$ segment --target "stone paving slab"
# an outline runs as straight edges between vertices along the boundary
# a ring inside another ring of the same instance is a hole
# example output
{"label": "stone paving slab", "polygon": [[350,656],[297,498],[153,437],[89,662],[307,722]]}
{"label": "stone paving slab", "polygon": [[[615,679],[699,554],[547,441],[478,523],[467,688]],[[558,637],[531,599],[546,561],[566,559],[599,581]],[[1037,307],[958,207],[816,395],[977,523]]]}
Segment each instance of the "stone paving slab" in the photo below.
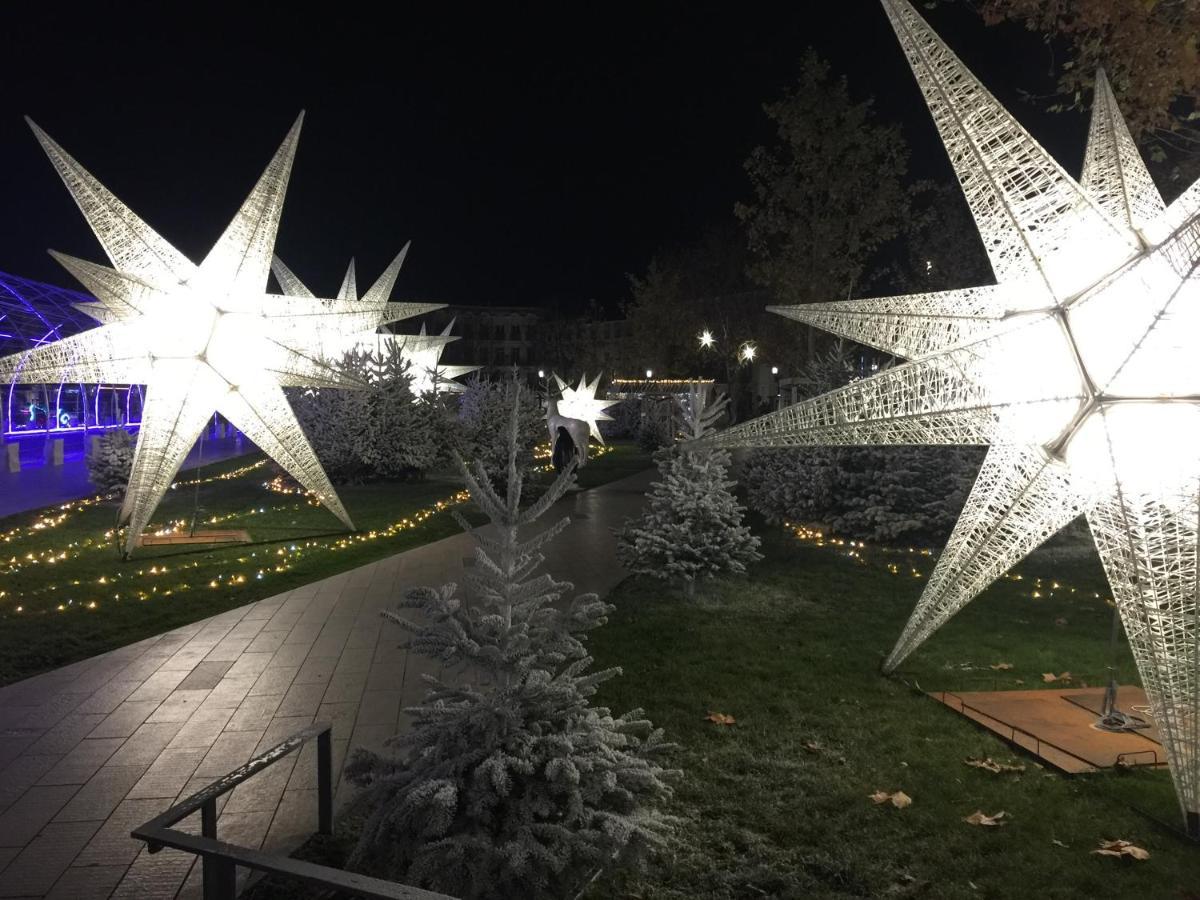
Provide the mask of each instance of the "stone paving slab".
{"label": "stone paving slab", "polygon": [[[0,897],[169,899],[200,896],[199,867],[191,855],[169,850],[152,855],[128,836],[131,829],[314,721],[332,722],[336,803],[343,804],[351,792],[339,774],[352,747],[382,748],[383,741],[405,726],[401,709],[423,696],[422,673],[437,674],[431,661],[400,650],[401,631],[378,612],[411,587],[462,580],[473,562],[473,540],[466,533],[419,547],[0,689]],[[577,592],[608,593],[625,575],[616,562],[614,528],[641,509],[653,472],[645,472],[595,489],[569,494],[544,521],[568,514],[573,523],[548,547],[547,571],[573,581]],[[312,834],[316,819],[315,746],[310,746],[247,781],[226,796],[220,808],[219,835],[247,846],[289,850]],[[179,827],[199,829],[191,819]]]}

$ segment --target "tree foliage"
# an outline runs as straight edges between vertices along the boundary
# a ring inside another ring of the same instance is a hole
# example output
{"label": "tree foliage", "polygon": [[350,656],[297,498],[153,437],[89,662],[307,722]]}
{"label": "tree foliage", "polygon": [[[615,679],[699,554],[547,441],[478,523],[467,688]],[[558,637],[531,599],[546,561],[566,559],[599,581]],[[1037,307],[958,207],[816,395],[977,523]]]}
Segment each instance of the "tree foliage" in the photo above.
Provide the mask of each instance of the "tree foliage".
{"label": "tree foliage", "polygon": [[349,352],[338,365],[364,386],[357,390],[311,390],[297,394],[293,404],[298,418],[329,477],[336,482],[357,482],[381,479],[420,479],[429,469],[449,461],[451,452],[457,444],[456,428],[450,416],[437,397],[415,397],[408,363],[395,346],[386,351]]}
{"label": "tree foliage", "polygon": [[[650,367],[657,375],[668,377],[712,376],[729,383],[741,365],[737,349],[747,341],[759,343],[769,330],[772,317],[764,311],[771,297],[753,284],[747,273],[748,260],[744,235],[735,222],[709,228],[697,240],[663,249],[654,256],[643,275],[630,276],[632,300],[627,311],[639,369]],[[704,330],[714,335],[714,347],[702,349],[698,338]]]}
{"label": "tree foliage", "polygon": [[518,411],[517,452],[516,463],[518,471],[523,477],[533,464],[533,453],[537,444],[547,440],[545,412],[536,397],[522,387],[515,372],[509,377],[493,380],[476,377],[469,382],[465,391],[459,395],[458,422],[462,453],[482,466],[496,483],[502,483],[508,466],[509,444],[508,424],[510,411],[516,406]]}
{"label": "tree foliage", "polygon": [[[886,543],[918,541],[940,543],[949,535],[973,483],[983,455],[975,448],[905,446],[865,447],[805,447],[757,450],[748,455],[738,476],[750,507],[770,520],[819,525],[843,537]],[[841,343],[806,366],[802,377],[807,392],[813,396],[841,386],[855,378],[848,346]]]}
{"label": "tree foliage", "polygon": [[472,470],[460,464],[471,498],[493,523],[488,531],[473,530],[476,563],[465,598],[454,584],[410,590],[396,609],[383,613],[408,633],[407,650],[431,658],[444,674],[425,677],[429,689],[420,705],[405,711],[414,718],[411,730],[390,739],[385,753],[356,749],[347,764],[347,778],[364,789],[357,801],[366,814],[361,839],[350,863],[392,878],[465,898],[506,897],[555,900],[576,895],[590,876],[618,861],[632,861],[667,837],[671,823],[654,806],[670,796],[671,773],[657,762],[670,747],[637,710],[618,717],[590,702],[598,686],[621,673],[618,668],[588,673],[593,661],[586,650],[587,633],[603,625],[613,608],[591,593],[564,600],[573,585],[534,572],[543,562],[541,551],[569,522],[564,519],[532,538],[527,531],[570,487],[575,469],[567,469],[534,505],[521,510],[521,391],[515,387],[506,429],[507,455],[503,494],[492,488],[493,474],[478,460]]}
{"label": "tree foliage", "polygon": [[129,433],[123,428],[113,428],[100,437],[95,450],[86,460],[89,479],[99,492],[106,493],[125,490],[131,474],[135,444]]}
{"label": "tree foliage", "polygon": [[870,101],[853,101],[845,79],[832,77],[828,64],[811,51],[805,55],[798,81],[778,100],[763,107],[776,127],[778,140],[773,146],[756,148],[744,165],[753,186],[753,199],[736,207],[736,214],[746,225],[754,279],[770,288],[779,303],[793,304],[844,299],[855,293],[874,254],[901,233],[907,210],[906,176],[908,151],[898,127],[878,122]]}
{"label": "tree foliage", "polygon": [[[618,536],[617,556],[625,567],[636,573],[680,583],[686,596],[693,597],[698,580],[728,573],[745,573],[747,565],[762,558],[758,551],[760,542],[743,522],[743,510],[730,490],[736,483],[728,479],[729,453],[722,450],[689,450],[683,446],[661,453],[658,463],[660,477],[649,490],[647,507],[641,516],[625,524]],[[710,431],[728,401],[724,398],[709,404],[703,392],[693,389],[680,409],[683,433],[689,438],[699,438]]]}
{"label": "tree foliage", "polygon": [[1083,108],[1089,103],[1096,70],[1104,67],[1134,137],[1141,139],[1157,136],[1172,144],[1182,143],[1193,152],[1200,150],[1200,132],[1194,125],[1193,109],[1200,89],[1200,5],[1191,0],[981,0],[975,4],[989,25],[1011,20],[1041,34],[1047,42],[1063,38],[1070,48],[1070,59],[1059,66],[1057,92],[1052,109]]}

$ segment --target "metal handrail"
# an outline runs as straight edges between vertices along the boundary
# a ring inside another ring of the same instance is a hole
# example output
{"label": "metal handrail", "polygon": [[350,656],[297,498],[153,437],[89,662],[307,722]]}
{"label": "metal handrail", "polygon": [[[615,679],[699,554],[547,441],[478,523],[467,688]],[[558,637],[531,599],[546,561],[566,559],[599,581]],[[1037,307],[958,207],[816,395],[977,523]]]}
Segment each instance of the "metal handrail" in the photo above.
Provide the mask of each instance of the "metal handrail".
{"label": "metal handrail", "polygon": [[[204,900],[234,900],[237,894],[236,875],[238,866],[305,882],[342,893],[350,893],[374,900],[455,900],[446,895],[228,843],[217,839],[217,799],[254,775],[282,759],[315,737],[317,741],[318,834],[333,834],[332,787],[332,745],[330,724],[317,724],[297,733],[133,830],[130,836],[145,843],[150,854],[168,847],[201,856]],[[196,836],[171,827],[197,811],[201,811],[201,834]]]}

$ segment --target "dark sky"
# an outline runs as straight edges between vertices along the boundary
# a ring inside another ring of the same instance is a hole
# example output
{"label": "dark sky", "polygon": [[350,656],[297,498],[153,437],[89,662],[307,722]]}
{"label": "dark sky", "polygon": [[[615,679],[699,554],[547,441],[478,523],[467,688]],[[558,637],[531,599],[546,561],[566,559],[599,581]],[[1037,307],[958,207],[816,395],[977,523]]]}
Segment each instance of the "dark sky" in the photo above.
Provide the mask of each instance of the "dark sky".
{"label": "dark sky", "polygon": [[[509,7],[484,14],[466,5],[392,4],[386,18],[341,2],[321,4],[318,13],[300,12],[302,4],[195,5],[189,22],[168,20],[173,5],[93,4],[74,17],[58,3],[21,4],[6,11],[7,36],[0,106],[0,191],[6,211],[0,243],[0,270],[74,287],[44,251],[50,247],[99,261],[103,254],[20,116],[27,113],[160,233],[197,261],[222,230],[302,107],[308,111],[276,248],[318,294],[335,291],[349,256],[358,256],[360,282],[371,281],[406,239],[414,241],[396,296],[466,303],[529,304],[575,310],[592,296],[611,309],[626,292],[625,274],[642,270],[657,247],[689,238],[723,218],[748,190],[741,164],[752,147],[772,137],[760,107],[795,78],[804,49],[811,45],[849,79],[855,97],[875,96],[880,117],[904,123],[919,175],[950,179],[950,170],[914,81],[882,11],[874,0],[814,4],[644,3]],[[1046,88],[1048,58],[1038,39],[1012,27],[986,29],[964,8],[925,11],[941,34],[1072,172],[1078,169],[1086,126],[1081,117],[1050,116],[1018,98],[1015,88]]]}

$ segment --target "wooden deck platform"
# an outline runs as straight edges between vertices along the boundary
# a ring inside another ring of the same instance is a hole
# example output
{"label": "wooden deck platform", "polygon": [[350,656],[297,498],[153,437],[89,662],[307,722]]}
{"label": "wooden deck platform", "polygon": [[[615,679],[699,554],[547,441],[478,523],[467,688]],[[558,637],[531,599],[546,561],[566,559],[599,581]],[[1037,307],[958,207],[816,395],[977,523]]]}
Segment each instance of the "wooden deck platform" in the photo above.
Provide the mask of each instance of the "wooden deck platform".
{"label": "wooden deck platform", "polygon": [[1015,746],[1027,751],[1045,763],[1068,774],[1085,773],[1118,766],[1165,765],[1165,753],[1149,713],[1149,703],[1144,691],[1139,687],[1119,686],[1117,706],[1121,711],[1140,716],[1151,724],[1147,729],[1129,733],[1113,733],[1095,727],[1103,700],[1104,688],[974,692],[929,692],[929,696],[1000,736]]}
{"label": "wooden deck platform", "polygon": [[139,546],[205,544],[232,543],[249,543],[252,539],[245,529],[227,529],[225,530],[216,530],[198,531],[194,533],[143,534],[138,541]]}

